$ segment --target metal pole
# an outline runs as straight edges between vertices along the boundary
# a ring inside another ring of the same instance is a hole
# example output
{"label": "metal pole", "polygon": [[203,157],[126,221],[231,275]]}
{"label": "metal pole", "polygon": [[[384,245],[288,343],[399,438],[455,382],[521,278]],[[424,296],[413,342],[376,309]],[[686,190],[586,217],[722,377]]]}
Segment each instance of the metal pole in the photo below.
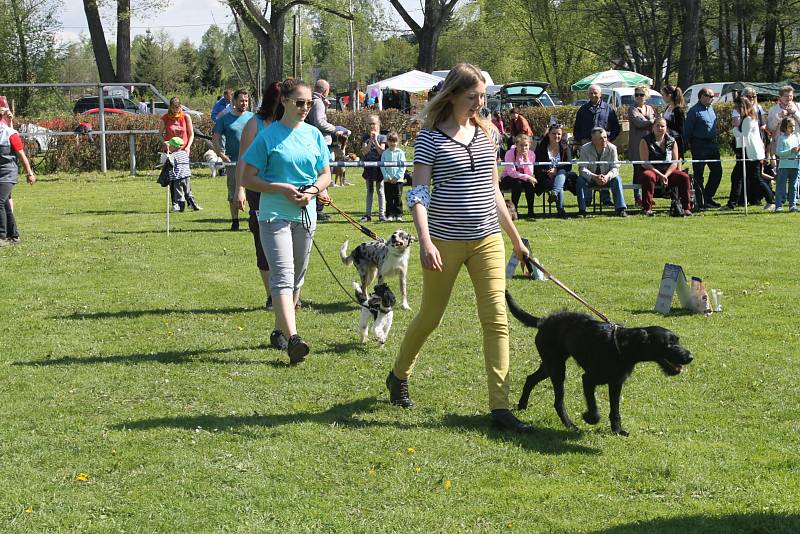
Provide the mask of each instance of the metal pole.
{"label": "metal pole", "polygon": [[[742,137],[742,183],[744,198],[744,207],[745,215],[749,214],[748,213],[747,185],[746,154],[746,138]],[[735,200],[738,202],[738,199]]]}
{"label": "metal pole", "polygon": [[99,94],[99,113],[100,135],[100,153],[101,173],[107,173],[107,158],[105,118],[105,107],[103,91],[103,84],[98,84]]}
{"label": "metal pole", "polygon": [[136,149],[135,134],[129,134],[129,144],[130,166],[130,175],[135,177],[136,173]]}
{"label": "metal pole", "polygon": [[169,236],[170,234],[170,220],[171,204],[170,200],[172,183],[171,185],[171,181],[166,188],[166,235]]}

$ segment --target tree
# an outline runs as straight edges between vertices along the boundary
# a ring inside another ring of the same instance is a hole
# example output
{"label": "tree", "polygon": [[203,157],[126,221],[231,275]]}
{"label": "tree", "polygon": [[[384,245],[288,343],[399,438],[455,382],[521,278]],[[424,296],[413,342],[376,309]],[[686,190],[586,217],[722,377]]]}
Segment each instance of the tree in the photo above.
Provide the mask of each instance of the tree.
{"label": "tree", "polygon": [[[57,71],[55,39],[55,32],[60,28],[54,14],[58,11],[55,2],[47,1],[43,3],[32,0],[9,0],[1,4],[0,15],[0,79],[9,82],[29,83],[51,81]],[[31,100],[31,92],[26,87],[15,94],[17,113],[26,113],[31,111],[31,105],[39,105]],[[36,97],[42,97],[43,93],[39,92]]]}
{"label": "tree", "polygon": [[116,64],[117,68],[116,81],[122,83],[129,82],[132,80],[131,69],[131,0],[117,0],[117,35]]}
{"label": "tree", "polygon": [[[312,7],[350,20],[354,19],[352,14],[337,6],[340,0],[267,0],[263,13],[251,0],[228,0],[229,4],[259,43],[265,57],[267,80],[274,80],[283,79],[284,39],[287,16],[293,7],[303,5]],[[269,18],[265,15],[269,10]]]}
{"label": "tree", "polygon": [[101,82],[116,82],[116,77],[106,41],[102,22],[99,11],[98,0],[83,0],[84,10],[87,18],[87,22],[98,71]]}
{"label": "tree", "polygon": [[388,0],[417,38],[418,47],[417,69],[428,73],[432,72],[436,63],[438,42],[442,31],[450,19],[459,0],[425,0],[425,5],[423,11],[424,17],[422,26],[420,26],[398,0]]}
{"label": "tree", "polygon": [[695,68],[698,50],[699,28],[700,24],[702,0],[681,0],[681,4],[683,8],[683,15],[682,33],[680,55],[678,62],[678,69],[677,86],[685,88],[690,86],[695,78]]}
{"label": "tree", "polygon": [[138,36],[135,38],[132,47],[135,51],[136,58],[134,66],[134,80],[138,83],[146,83],[157,84],[158,78],[158,71],[156,67],[156,62],[160,54],[155,38],[152,33],[148,30],[144,37]]}
{"label": "tree", "polygon": [[223,73],[220,54],[216,48],[212,48],[204,51],[204,61],[200,77],[201,84],[204,89],[211,92],[216,91],[221,87]]}
{"label": "tree", "polygon": [[181,64],[184,68],[185,73],[181,80],[188,90],[191,95],[195,95],[201,86],[201,76],[197,73],[198,65],[198,53],[194,46],[189,39],[185,39],[180,42],[177,51],[178,56]]}

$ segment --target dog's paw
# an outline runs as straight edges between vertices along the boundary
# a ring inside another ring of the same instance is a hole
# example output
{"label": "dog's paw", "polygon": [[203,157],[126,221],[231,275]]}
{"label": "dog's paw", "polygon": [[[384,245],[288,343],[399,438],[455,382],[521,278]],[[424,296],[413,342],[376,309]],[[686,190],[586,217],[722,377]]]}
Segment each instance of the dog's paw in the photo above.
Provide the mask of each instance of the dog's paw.
{"label": "dog's paw", "polygon": [[619,425],[618,424],[616,425],[612,425],[612,432],[616,435],[626,437],[630,434]]}
{"label": "dog's paw", "polygon": [[528,405],[528,402],[526,401],[520,400],[518,403],[518,408],[519,410],[523,410],[527,409]]}
{"label": "dog's paw", "polygon": [[598,412],[591,413],[587,411],[582,414],[583,420],[588,424],[593,425],[597,424],[600,420],[600,416]]}
{"label": "dog's paw", "polygon": [[405,310],[411,310],[411,309],[410,305],[406,302],[403,302],[401,307]]}

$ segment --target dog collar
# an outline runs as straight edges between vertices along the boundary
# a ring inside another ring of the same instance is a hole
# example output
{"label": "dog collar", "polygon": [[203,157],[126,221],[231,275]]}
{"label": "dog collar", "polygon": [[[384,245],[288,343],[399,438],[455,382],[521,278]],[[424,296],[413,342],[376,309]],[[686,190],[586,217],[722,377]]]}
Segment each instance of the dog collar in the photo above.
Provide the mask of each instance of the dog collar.
{"label": "dog collar", "polygon": [[615,323],[610,323],[611,327],[611,336],[615,347],[619,356],[622,357],[622,353],[619,345],[617,333],[618,333],[618,325]]}

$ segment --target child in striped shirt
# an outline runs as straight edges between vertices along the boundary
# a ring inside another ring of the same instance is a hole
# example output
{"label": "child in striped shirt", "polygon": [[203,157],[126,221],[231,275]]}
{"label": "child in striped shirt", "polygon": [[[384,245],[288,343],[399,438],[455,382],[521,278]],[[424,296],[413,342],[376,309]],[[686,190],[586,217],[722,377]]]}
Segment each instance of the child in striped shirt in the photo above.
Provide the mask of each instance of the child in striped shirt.
{"label": "child in striped shirt", "polygon": [[170,176],[170,188],[173,205],[173,211],[178,212],[184,212],[187,204],[194,210],[198,211],[202,209],[196,202],[191,190],[191,173],[189,155],[183,148],[183,140],[177,136],[164,143],[167,145],[167,155],[172,166],[169,172]]}

